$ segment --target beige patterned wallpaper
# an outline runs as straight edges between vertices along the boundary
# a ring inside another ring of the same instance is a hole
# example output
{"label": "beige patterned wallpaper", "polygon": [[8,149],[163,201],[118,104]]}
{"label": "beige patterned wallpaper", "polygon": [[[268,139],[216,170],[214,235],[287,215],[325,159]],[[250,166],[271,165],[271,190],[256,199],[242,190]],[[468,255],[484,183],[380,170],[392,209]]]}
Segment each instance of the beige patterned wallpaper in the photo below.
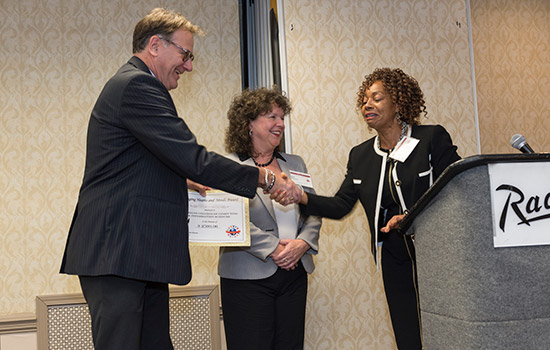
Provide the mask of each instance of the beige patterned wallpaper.
{"label": "beige patterned wallpaper", "polygon": [[511,135],[518,133],[523,134],[536,152],[550,152],[550,70],[550,0],[524,0],[520,1],[508,0],[471,0],[472,29],[478,105],[481,135],[481,145],[482,153],[516,153],[520,152],[510,146]]}
{"label": "beige patterned wallpaper", "polygon": [[[2,0],[0,8],[0,229],[0,315],[34,311],[35,295],[79,292],[78,280],[57,273],[83,170],[86,125],[92,107],[104,83],[130,56],[130,39],[134,24],[154,5],[149,2],[121,0],[106,1]],[[424,123],[440,123],[448,129],[464,157],[477,151],[465,0],[285,0],[285,14],[290,96],[295,108],[291,117],[293,150],[305,158],[318,193],[333,194],[343,178],[349,148],[372,136],[355,110],[355,94],[363,76],[379,66],[400,67],[418,79],[425,94],[429,113]],[[523,131],[535,148],[543,150],[549,141],[544,132],[548,107],[548,7],[547,1],[472,0],[472,7],[478,93],[483,152],[498,152],[503,124],[508,128],[504,142],[508,144],[509,134]],[[366,218],[360,206],[347,218],[340,221],[324,220],[316,271],[311,275],[306,328],[306,349],[391,349],[395,347],[380,279],[369,252]],[[208,36],[196,39],[194,72],[185,74],[173,96],[181,116],[190,124],[200,142],[217,151],[223,151],[222,134],[226,125],[225,112],[233,95],[240,90],[237,1],[217,0],[169,1],[161,4],[180,11],[208,31]],[[217,249],[208,247],[192,249],[194,285],[216,283]],[[515,57],[518,64],[506,74],[495,71],[502,56]],[[484,39],[489,33],[503,30],[497,39]],[[516,50],[495,51],[504,46],[503,39]],[[513,7],[509,13],[502,6]],[[509,152],[508,145],[500,151]]]}

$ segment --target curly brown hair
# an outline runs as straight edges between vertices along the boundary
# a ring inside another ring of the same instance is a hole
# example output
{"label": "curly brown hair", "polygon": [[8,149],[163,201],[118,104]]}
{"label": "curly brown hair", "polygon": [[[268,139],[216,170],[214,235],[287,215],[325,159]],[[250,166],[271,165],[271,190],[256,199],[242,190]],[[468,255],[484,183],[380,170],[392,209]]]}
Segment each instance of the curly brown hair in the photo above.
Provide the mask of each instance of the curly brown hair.
{"label": "curly brown hair", "polygon": [[416,79],[408,75],[398,68],[393,69],[389,68],[377,68],[371,74],[367,75],[361,85],[357,94],[357,108],[360,109],[363,103],[367,91],[375,81],[380,81],[396,106],[398,106],[399,110],[400,119],[405,122],[411,125],[416,125],[420,124],[420,119],[421,113],[427,115],[423,93]]}
{"label": "curly brown hair", "polygon": [[260,88],[253,90],[246,89],[239,95],[234,98],[228,111],[227,116],[229,123],[225,133],[225,147],[227,152],[237,152],[235,153],[251,156],[253,151],[251,138],[249,134],[249,123],[254,120],[259,116],[273,111],[274,105],[280,107],[283,111],[284,115],[288,115],[291,111],[291,107],[289,99],[275,86],[270,89],[264,88]]}

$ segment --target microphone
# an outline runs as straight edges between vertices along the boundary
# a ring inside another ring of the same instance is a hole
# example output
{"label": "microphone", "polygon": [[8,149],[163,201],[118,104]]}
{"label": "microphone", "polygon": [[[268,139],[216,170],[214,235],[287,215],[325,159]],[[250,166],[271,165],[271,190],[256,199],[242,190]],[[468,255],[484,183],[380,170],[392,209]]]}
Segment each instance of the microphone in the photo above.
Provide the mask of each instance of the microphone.
{"label": "microphone", "polygon": [[526,140],[524,136],[520,134],[517,134],[513,135],[510,142],[512,146],[513,147],[519,150],[524,153],[530,154],[535,153],[534,151],[529,145]]}

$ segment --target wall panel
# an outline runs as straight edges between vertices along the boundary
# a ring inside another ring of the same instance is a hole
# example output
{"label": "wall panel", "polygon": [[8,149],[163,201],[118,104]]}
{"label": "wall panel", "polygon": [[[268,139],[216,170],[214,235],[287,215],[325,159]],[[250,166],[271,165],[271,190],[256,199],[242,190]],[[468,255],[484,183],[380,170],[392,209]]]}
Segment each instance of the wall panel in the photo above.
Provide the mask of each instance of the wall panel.
{"label": "wall panel", "polygon": [[514,153],[519,152],[510,146],[511,135],[518,133],[523,134],[536,152],[550,152],[550,101],[547,97],[550,93],[550,30],[550,2],[546,0],[526,0],[522,1],[504,0],[471,0],[472,29],[480,127],[482,153]]}

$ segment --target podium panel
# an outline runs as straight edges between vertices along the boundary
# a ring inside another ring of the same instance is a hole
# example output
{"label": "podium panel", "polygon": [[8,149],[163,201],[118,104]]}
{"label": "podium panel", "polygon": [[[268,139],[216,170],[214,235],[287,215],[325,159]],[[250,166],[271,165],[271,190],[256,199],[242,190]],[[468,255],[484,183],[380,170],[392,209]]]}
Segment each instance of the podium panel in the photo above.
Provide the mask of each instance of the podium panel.
{"label": "podium panel", "polygon": [[[402,225],[402,229],[415,237],[424,349],[468,350],[489,349],[548,349],[550,345],[550,298],[548,294],[550,287],[550,245],[494,248],[489,172],[488,163],[500,161],[513,161],[518,155],[493,157],[479,156],[453,164],[415,206]],[[533,156],[514,161],[548,161],[547,157]]]}

